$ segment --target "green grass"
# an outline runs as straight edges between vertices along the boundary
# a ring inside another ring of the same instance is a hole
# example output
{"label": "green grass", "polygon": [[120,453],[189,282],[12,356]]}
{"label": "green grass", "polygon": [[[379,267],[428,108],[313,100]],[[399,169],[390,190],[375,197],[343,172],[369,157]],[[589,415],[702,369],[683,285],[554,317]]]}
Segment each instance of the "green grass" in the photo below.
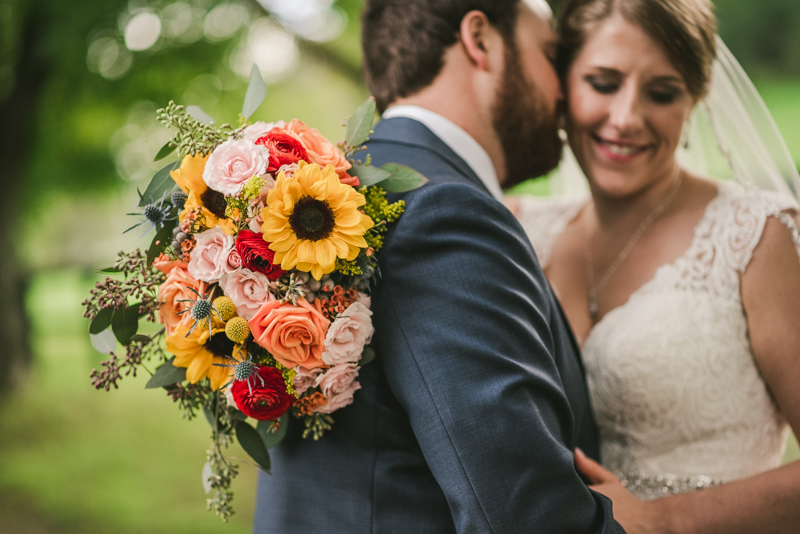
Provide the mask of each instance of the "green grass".
{"label": "green grass", "polygon": [[[92,350],[79,303],[93,283],[73,270],[37,276],[29,295],[29,307],[35,321],[33,340],[37,363],[22,388],[0,408],[0,533],[46,532],[84,534],[113,532],[124,533],[243,533],[251,531],[256,472],[251,466],[241,464],[241,473],[234,486],[236,514],[229,524],[224,524],[211,512],[206,511],[200,475],[208,445],[209,426],[203,417],[188,423],[161,390],[143,390],[148,376],[125,377],[118,390],[95,392],[87,376],[103,357]],[[244,457],[242,450],[235,448],[230,451],[233,456]]]}

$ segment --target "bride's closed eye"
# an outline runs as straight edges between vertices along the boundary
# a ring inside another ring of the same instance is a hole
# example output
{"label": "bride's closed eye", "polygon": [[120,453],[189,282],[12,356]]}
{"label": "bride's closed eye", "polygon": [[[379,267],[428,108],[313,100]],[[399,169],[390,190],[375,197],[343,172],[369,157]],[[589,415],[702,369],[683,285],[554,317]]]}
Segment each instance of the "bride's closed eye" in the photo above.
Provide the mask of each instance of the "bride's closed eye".
{"label": "bride's closed eye", "polygon": [[597,92],[604,95],[614,94],[618,90],[619,86],[617,82],[610,80],[607,77],[590,75],[584,78],[587,83]]}

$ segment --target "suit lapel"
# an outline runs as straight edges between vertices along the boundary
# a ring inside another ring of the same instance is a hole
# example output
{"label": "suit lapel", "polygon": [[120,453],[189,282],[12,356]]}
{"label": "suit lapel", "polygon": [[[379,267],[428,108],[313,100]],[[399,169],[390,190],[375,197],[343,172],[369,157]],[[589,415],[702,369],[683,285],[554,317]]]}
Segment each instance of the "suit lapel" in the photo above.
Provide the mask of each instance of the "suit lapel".
{"label": "suit lapel", "polygon": [[450,147],[423,124],[412,119],[398,117],[381,121],[374,129],[374,134],[370,136],[370,142],[383,142],[415,147],[430,152],[448,163],[453,169],[488,193],[489,192],[485,185],[466,162],[455,153]]}

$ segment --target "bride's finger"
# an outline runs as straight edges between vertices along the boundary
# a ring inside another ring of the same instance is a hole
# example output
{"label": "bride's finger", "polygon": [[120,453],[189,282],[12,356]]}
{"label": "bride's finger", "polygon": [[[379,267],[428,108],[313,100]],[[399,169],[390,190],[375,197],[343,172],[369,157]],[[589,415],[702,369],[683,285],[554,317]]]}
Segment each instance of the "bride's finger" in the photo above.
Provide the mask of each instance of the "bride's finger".
{"label": "bride's finger", "polygon": [[575,466],[578,472],[580,473],[588,479],[590,483],[595,484],[616,480],[616,477],[611,473],[605,469],[599,464],[585,455],[582,450],[576,447],[575,454]]}

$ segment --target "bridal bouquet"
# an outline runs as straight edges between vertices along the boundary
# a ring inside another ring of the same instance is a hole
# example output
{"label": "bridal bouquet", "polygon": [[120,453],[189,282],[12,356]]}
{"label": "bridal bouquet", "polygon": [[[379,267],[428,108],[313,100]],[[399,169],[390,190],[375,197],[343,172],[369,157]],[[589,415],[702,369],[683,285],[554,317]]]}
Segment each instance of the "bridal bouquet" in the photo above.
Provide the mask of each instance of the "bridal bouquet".
{"label": "bridal bouquet", "polygon": [[201,109],[170,104],[157,112],[159,120],[177,133],[155,158],[162,159],[177,151],[178,159],[158,172],[140,198],[140,224],[156,232],[148,249],[120,253],[104,281],[98,283],[84,303],[94,347],[111,357],[90,375],[96,389],[116,388],[119,380],[141,368],[152,374],[146,388],[163,388],[189,420],[202,411],[210,423],[212,444],[202,476],[206,493],[214,492],[207,505],[224,520],[232,514],[230,485],[238,467],[222,454],[235,438],[261,469],[270,472],[269,449],[284,437],[289,416],[303,420],[303,437],[320,438],[334,423],[331,413],[352,403],[360,368],[373,360],[370,300],[371,282],[378,271],[377,257],[388,225],[402,216],[404,202],[388,203],[385,192],[406,192],[428,181],[410,168],[392,163],[378,168],[354,158],[370,135],[375,109],[374,99],[368,99],[347,122],[346,139],[337,146],[299,120],[269,123],[247,121],[266,96],[266,86],[254,67],[238,126],[216,125]]}

